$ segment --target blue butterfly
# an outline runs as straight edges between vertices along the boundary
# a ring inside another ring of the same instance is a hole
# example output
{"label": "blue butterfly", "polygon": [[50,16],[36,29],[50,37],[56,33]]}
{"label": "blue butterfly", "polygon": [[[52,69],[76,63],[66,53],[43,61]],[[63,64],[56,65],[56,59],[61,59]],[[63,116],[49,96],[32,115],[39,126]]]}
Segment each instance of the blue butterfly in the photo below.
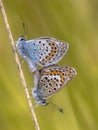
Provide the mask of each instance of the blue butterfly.
{"label": "blue butterfly", "polygon": [[61,40],[58,40],[54,38],[48,37],[43,37],[35,39],[29,40],[27,41],[24,36],[21,36],[18,40],[16,46],[20,55],[27,61],[31,72],[33,72],[37,70],[37,67],[38,65],[43,66],[47,66],[55,64],[61,60],[66,53],[69,47],[69,44],[68,43]]}

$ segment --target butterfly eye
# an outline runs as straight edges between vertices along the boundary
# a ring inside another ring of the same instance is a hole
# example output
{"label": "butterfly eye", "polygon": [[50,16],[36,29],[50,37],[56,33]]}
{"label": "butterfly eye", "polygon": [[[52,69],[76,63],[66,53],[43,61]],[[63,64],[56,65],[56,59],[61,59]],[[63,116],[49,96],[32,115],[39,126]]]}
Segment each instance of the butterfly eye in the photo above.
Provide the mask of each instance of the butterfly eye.
{"label": "butterfly eye", "polygon": [[46,105],[46,100],[43,99],[42,104],[42,105]]}
{"label": "butterfly eye", "polygon": [[25,39],[26,38],[21,38],[20,41],[24,41]]}
{"label": "butterfly eye", "polygon": [[26,39],[24,35],[22,35],[19,37],[19,41],[26,41]]}

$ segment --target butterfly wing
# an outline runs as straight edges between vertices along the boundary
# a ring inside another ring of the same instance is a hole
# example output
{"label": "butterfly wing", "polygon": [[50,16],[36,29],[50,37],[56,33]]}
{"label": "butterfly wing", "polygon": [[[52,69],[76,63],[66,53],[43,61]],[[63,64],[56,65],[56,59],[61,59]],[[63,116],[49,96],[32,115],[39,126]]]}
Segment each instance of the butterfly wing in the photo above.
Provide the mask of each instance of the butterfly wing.
{"label": "butterfly wing", "polygon": [[38,39],[42,41],[42,45],[46,45],[45,50],[41,53],[43,54],[39,54],[45,56],[41,58],[43,59],[40,59],[40,63],[38,63],[42,66],[48,66],[54,64],[55,64],[61,60],[66,53],[68,49],[69,46],[68,43],[67,43],[63,41],[58,40],[54,38],[48,38],[44,37],[46,38],[42,37],[44,38],[40,38]]}
{"label": "butterfly wing", "polygon": [[47,67],[41,71],[41,75],[39,80],[38,89],[40,91],[38,91],[42,98],[45,99],[49,98],[50,97],[62,89],[69,81],[73,79],[73,78],[76,74],[75,68],[74,70],[73,68],[66,66],[49,66],[51,67]]}
{"label": "butterfly wing", "polygon": [[40,38],[28,41],[26,42],[28,43],[26,49],[27,47],[30,57],[30,59],[32,59],[37,63],[35,64],[39,64],[41,66],[48,66],[56,63],[60,61],[61,59],[66,53],[68,49],[68,45],[69,47],[68,43],[67,43],[63,41],[58,40],[54,38],[50,38],[42,37],[44,38]]}

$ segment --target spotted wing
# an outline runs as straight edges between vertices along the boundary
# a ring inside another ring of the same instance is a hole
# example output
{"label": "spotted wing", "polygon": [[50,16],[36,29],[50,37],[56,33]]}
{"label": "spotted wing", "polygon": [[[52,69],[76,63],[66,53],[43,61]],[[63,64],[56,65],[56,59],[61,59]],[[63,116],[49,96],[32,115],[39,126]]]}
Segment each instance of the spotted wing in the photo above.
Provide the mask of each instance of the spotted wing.
{"label": "spotted wing", "polygon": [[35,39],[33,40],[27,41],[28,44],[26,45],[29,47],[27,47],[29,51],[30,59],[32,59],[37,63],[35,64],[39,64],[41,66],[47,66],[52,65],[60,61],[66,53],[68,49],[69,46],[68,43],[67,43],[63,41],[58,40],[54,38],[48,38],[44,37],[42,38]]}
{"label": "spotted wing", "polygon": [[38,86],[39,92],[43,99],[46,99],[50,97],[56,93],[61,89],[72,79],[73,79],[73,78],[76,74],[75,68],[74,70],[73,68],[66,66],[49,66],[51,67],[47,67],[41,71],[41,75],[40,77]]}

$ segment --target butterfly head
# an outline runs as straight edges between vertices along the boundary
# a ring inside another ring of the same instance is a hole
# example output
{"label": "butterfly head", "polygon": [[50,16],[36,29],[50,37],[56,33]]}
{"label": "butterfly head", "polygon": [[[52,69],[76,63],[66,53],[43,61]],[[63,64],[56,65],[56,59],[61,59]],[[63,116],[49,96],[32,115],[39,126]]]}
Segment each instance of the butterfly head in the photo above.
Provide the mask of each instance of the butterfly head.
{"label": "butterfly head", "polygon": [[24,47],[26,43],[26,39],[24,35],[21,35],[18,40],[16,44],[16,47],[19,53],[22,55],[23,52],[25,48]]}
{"label": "butterfly head", "polygon": [[24,35],[21,35],[18,39],[17,43],[18,43],[26,41],[26,39]]}

